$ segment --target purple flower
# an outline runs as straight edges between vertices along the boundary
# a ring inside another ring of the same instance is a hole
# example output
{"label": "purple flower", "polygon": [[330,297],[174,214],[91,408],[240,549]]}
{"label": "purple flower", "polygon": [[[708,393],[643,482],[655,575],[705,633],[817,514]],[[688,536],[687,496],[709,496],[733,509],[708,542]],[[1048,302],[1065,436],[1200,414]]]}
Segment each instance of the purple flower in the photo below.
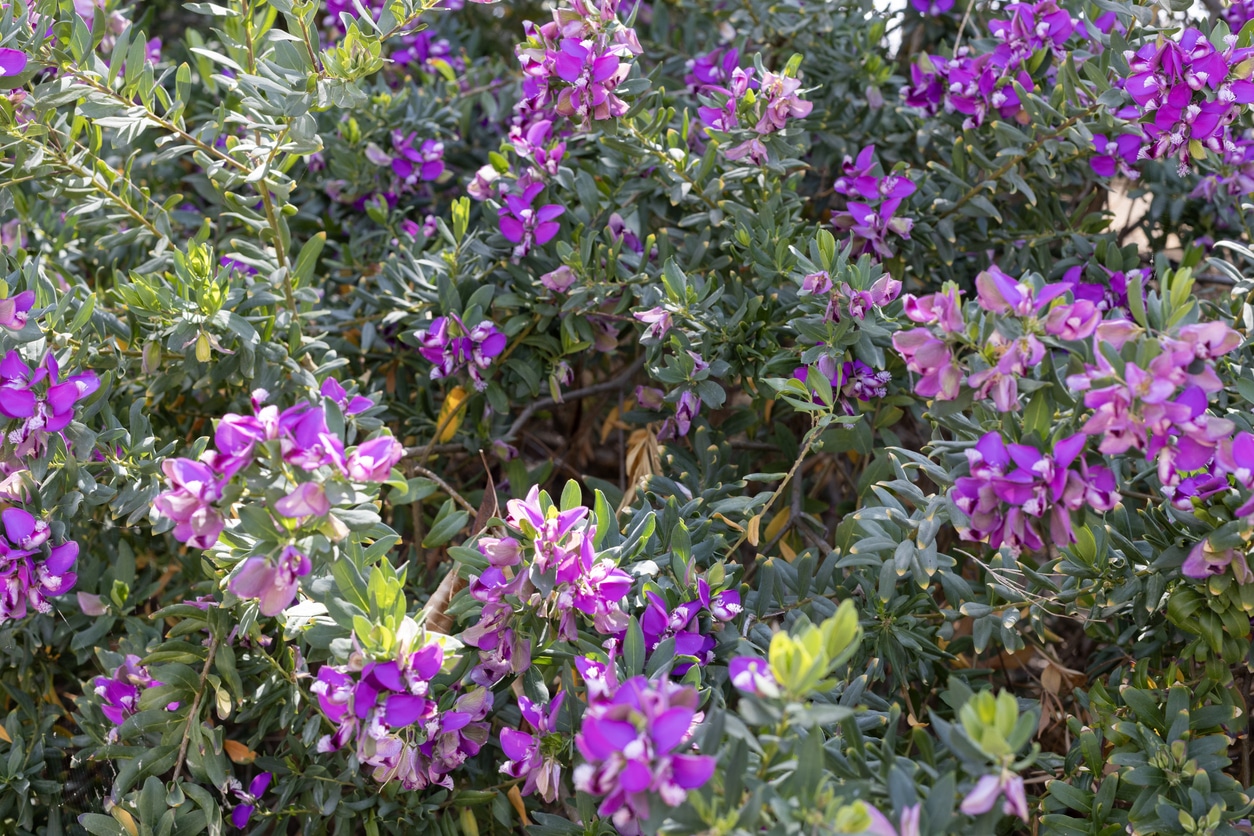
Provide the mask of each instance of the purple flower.
{"label": "purple flower", "polygon": [[231,821],[237,828],[242,829],[246,828],[260,798],[267,791],[272,779],[272,773],[263,772],[254,777],[246,793],[239,784],[233,780],[229,787],[240,802],[231,812]]}
{"label": "purple flower", "polygon": [[157,513],[175,522],[174,534],[177,539],[195,548],[207,549],[214,545],[224,527],[222,515],[212,506],[223,496],[217,474],[207,465],[183,458],[163,460],[162,469],[171,488],[153,499],[153,506]]}
{"label": "purple flower", "polygon": [[33,307],[35,300],[35,293],[32,289],[10,297],[0,300],[0,327],[15,331],[19,331],[25,327],[28,317],[28,313]]}
{"label": "purple flower", "polygon": [[481,554],[488,558],[489,563],[495,567],[513,566],[519,564],[521,544],[515,539],[511,537],[502,538],[486,537],[480,537],[476,545]]}
{"label": "purple flower", "polygon": [[[675,641],[674,655],[695,657],[702,667],[712,660],[715,641],[713,637],[701,634],[695,617],[702,607],[699,601],[692,601],[676,606],[673,610],[669,608],[665,600],[655,592],[647,591],[645,595],[647,603],[640,622],[645,641],[646,651],[650,656],[664,639],[671,638]],[[681,676],[689,669],[689,663],[674,666],[673,674]]]}
{"label": "purple flower", "polygon": [[954,0],[911,0],[911,6],[918,12],[923,15],[936,16],[947,13],[953,8]]}
{"label": "purple flower", "polygon": [[702,404],[701,398],[695,393],[690,391],[686,391],[681,394],[677,404],[675,416],[666,419],[658,432],[658,440],[668,440],[685,437],[690,430],[691,424],[699,412]]}
{"label": "purple flower", "polygon": [[24,71],[28,62],[28,56],[19,50],[8,48],[0,48],[0,76],[8,77],[17,75]]}
{"label": "purple flower", "polygon": [[556,220],[566,210],[560,205],[550,204],[533,209],[532,204],[544,187],[544,183],[533,183],[520,195],[505,195],[504,200],[505,205],[498,210],[500,229],[503,236],[516,245],[513,251],[514,258],[523,258],[535,244],[542,246],[555,237],[561,226]]}
{"label": "purple flower", "polygon": [[921,397],[942,400],[952,400],[958,397],[961,384],[966,379],[962,369],[955,361],[950,347],[943,341],[935,338],[925,327],[906,331],[895,332],[892,337],[893,346],[906,362],[908,370],[922,376],[914,385],[914,392]]}
{"label": "purple flower", "polygon": [[345,468],[343,445],[340,439],[330,433],[323,407],[301,402],[279,414],[277,421],[277,436],[284,461],[310,471],[329,465],[342,472]]}
{"label": "purple flower", "polygon": [[1017,281],[993,265],[976,276],[977,298],[981,307],[993,313],[1013,315],[1023,317],[1035,315],[1053,300],[1067,292],[1071,287],[1066,284],[1047,285],[1039,291],[1027,283]]}
{"label": "purple flower", "polygon": [[312,517],[324,517],[330,512],[330,505],[322,485],[315,482],[307,482],[299,485],[291,492],[274,503],[274,510],[281,516],[292,519],[302,519]]}
{"label": "purple flower", "polygon": [[704,608],[708,610],[715,619],[721,622],[728,622],[739,616],[742,611],[741,597],[738,590],[730,589],[724,590],[712,596],[710,586],[704,578],[698,578],[698,600]]}
{"label": "purple flower", "polygon": [[732,685],[740,690],[760,697],[775,698],[780,694],[778,685],[767,661],[756,657],[741,656],[731,659],[729,663],[729,674]]}
{"label": "purple flower", "polygon": [[1046,333],[1070,341],[1084,340],[1094,334],[1102,317],[1101,313],[1093,302],[1083,299],[1079,299],[1073,303],[1056,306],[1047,315],[1044,324]]}
{"label": "purple flower", "polygon": [[467,193],[476,200],[483,201],[494,195],[494,184],[500,177],[500,173],[490,163],[477,170],[473,179],[467,187]]}
{"label": "purple flower", "polygon": [[1208,540],[1202,540],[1191,550],[1182,567],[1182,573],[1187,577],[1197,579],[1206,579],[1212,576],[1223,574],[1231,564],[1237,583],[1246,584],[1254,581],[1254,574],[1249,567],[1244,555],[1232,548],[1217,551],[1213,550]]}
{"label": "purple flower", "polygon": [[0,538],[0,621],[22,618],[26,615],[28,606],[38,612],[47,614],[53,611],[48,599],[70,592],[78,577],[72,570],[79,551],[78,544],[71,540],[46,549],[51,533],[48,524],[20,508],[10,507],[1,512],[5,537]]}
{"label": "purple flower", "polygon": [[[107,739],[111,742],[117,741],[118,729],[127,719],[138,711],[139,698],[143,690],[164,684],[153,679],[146,668],[140,664],[140,657],[129,653],[110,677],[97,677],[93,682],[93,692],[101,700],[100,705],[103,714],[116,727],[109,731]],[[166,711],[178,710],[179,703],[173,702],[166,705]]]}
{"label": "purple flower", "polygon": [[804,275],[801,291],[803,293],[812,295],[825,296],[831,292],[833,286],[829,275],[826,270]]}
{"label": "purple flower", "polygon": [[343,386],[333,378],[326,378],[320,388],[320,393],[340,406],[346,416],[351,416],[365,411],[373,407],[375,403],[372,399],[361,396],[355,396],[349,399]]}
{"label": "purple flower", "polygon": [[541,285],[552,292],[559,293],[565,293],[577,280],[577,275],[570,267],[563,265],[553,270],[540,276]]}
{"label": "purple flower", "polygon": [[297,594],[299,578],[309,574],[311,567],[308,557],[291,546],[285,546],[276,562],[272,563],[265,557],[253,557],[245,560],[227,585],[230,591],[240,597],[258,599],[261,614],[270,617],[277,615],[290,606]]}
{"label": "purple flower", "polygon": [[1140,173],[1131,167],[1138,159],[1144,138],[1138,134],[1122,134],[1111,140],[1100,134],[1093,137],[1094,146],[1098,154],[1090,159],[1090,165],[1095,174],[1104,177],[1113,177],[1117,171],[1130,179],[1136,180]]}
{"label": "purple flower", "polygon": [[960,806],[961,811],[967,815],[980,815],[992,809],[998,799],[1004,795],[1003,814],[1016,816],[1027,822],[1029,818],[1024,782],[1021,777],[1004,769],[999,775],[987,775],[980,778],[975,786],[962,802]]}
{"label": "purple flower", "polygon": [[419,181],[432,181],[438,179],[445,169],[443,158],[444,147],[442,143],[432,139],[424,140],[419,148],[413,148],[417,134],[411,133],[406,136],[399,129],[392,132],[393,156],[388,159],[395,174],[407,187],[413,187]]}
{"label": "purple flower", "polygon": [[640,820],[650,819],[650,801],[655,798],[671,808],[680,805],[689,791],[703,786],[712,776],[716,764],[713,757],[689,754],[692,729],[701,718],[696,709],[699,697],[695,689],[666,681],[652,682],[639,676],[625,682],[612,694],[590,702],[575,743],[585,762],[574,769],[574,784],[578,790],[602,797],[597,814],[610,818],[620,833],[638,833]]}
{"label": "purple flower", "polygon": [[384,482],[389,478],[392,468],[404,457],[404,447],[392,436],[383,436],[365,442],[357,447],[348,455],[345,471],[347,476],[355,482]]}
{"label": "purple flower", "polygon": [[661,340],[672,326],[671,314],[659,305],[649,310],[634,313],[632,317],[649,325],[642,335],[642,339],[651,340]]}
{"label": "purple flower", "polygon": [[944,333],[957,333],[964,330],[960,292],[952,283],[944,291],[917,298],[909,293],[903,299],[903,311],[908,319],[920,324],[937,325]]}
{"label": "purple flower", "polygon": [[475,388],[481,391],[487,389],[487,381],[483,374],[495,358],[505,351],[509,339],[490,322],[482,322],[469,330],[456,315],[435,318],[428,328],[418,331],[415,335],[419,343],[422,356],[433,364],[430,379],[438,379],[450,376],[463,367],[467,367]]}
{"label": "purple flower", "polygon": [[863,804],[865,810],[872,821],[872,826],[865,832],[871,836],[920,836],[920,822],[922,805],[918,803],[904,807],[900,814],[899,827],[894,827],[889,819],[874,807],[864,802],[857,802]]}
{"label": "purple flower", "polygon": [[568,37],[562,39],[559,51],[552,55],[554,71],[558,78],[571,84],[560,91],[555,108],[557,113],[578,119],[586,125],[592,120],[602,120],[623,115],[627,110],[627,104],[612,92],[626,78],[631,65],[621,62],[618,56],[595,42]]}
{"label": "purple flower", "polygon": [[538,790],[544,800],[551,803],[556,800],[560,784],[561,765],[554,753],[545,754],[541,745],[544,737],[557,732],[557,720],[566,692],[560,692],[544,710],[524,697],[519,697],[518,702],[523,717],[534,729],[535,735],[508,728],[502,729],[500,736],[502,748],[508,760],[500,766],[500,772],[515,778],[526,778],[521,791],[523,795],[528,795]]}

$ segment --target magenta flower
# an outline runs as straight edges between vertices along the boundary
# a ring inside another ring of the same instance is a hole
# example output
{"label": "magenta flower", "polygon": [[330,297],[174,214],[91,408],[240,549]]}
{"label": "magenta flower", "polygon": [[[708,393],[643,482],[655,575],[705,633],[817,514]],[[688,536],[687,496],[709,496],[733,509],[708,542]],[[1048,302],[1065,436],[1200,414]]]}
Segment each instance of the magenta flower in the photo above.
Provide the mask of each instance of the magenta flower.
{"label": "magenta flower", "polygon": [[914,322],[929,325],[937,325],[944,333],[957,333],[964,330],[960,291],[951,283],[946,290],[918,298],[908,293],[903,298],[903,311],[908,319]]}
{"label": "magenta flower", "polygon": [[329,465],[342,472],[345,466],[343,444],[338,437],[331,434],[326,422],[325,412],[322,406],[315,406],[309,403],[300,403],[278,414],[277,432],[284,461],[310,471]]}
{"label": "magenta flower", "polygon": [[502,729],[500,735],[501,746],[508,760],[500,766],[500,772],[514,778],[525,778],[521,791],[523,795],[529,795],[538,790],[544,800],[551,803],[556,800],[560,784],[561,764],[553,753],[544,754],[541,743],[544,737],[557,732],[557,720],[566,692],[559,692],[546,708],[542,708],[524,697],[518,697],[519,708],[525,721],[531,726],[535,733],[531,734],[509,728]]}
{"label": "magenta flower", "polygon": [[286,546],[273,564],[267,557],[254,557],[246,559],[227,585],[230,591],[240,597],[258,599],[261,614],[270,617],[277,615],[290,606],[297,594],[299,578],[309,574],[311,567],[308,557],[291,546]]}
{"label": "magenta flower", "polygon": [[272,773],[262,772],[255,777],[250,784],[246,793],[234,778],[228,786],[240,803],[231,810],[231,820],[235,827],[242,829],[246,828],[260,798],[268,788],[272,779]]}
{"label": "magenta flower", "polygon": [[27,55],[19,50],[8,48],[0,48],[0,76],[9,77],[17,75],[24,71],[28,63],[28,59]]}
{"label": "magenta flower", "polygon": [[392,468],[404,457],[404,447],[392,436],[383,436],[365,442],[357,447],[348,455],[345,471],[347,476],[355,482],[384,482],[389,478]]}
{"label": "magenta flower", "polygon": [[802,282],[801,292],[810,295],[825,296],[831,292],[833,285],[829,275],[826,270],[805,275]]}
{"label": "magenta flower", "polygon": [[511,537],[502,538],[486,537],[480,537],[476,545],[481,554],[488,558],[489,563],[495,567],[513,566],[519,564],[521,544],[515,539]]}
{"label": "magenta flower", "polygon": [[800,99],[796,92],[802,87],[799,79],[768,71],[763,74],[758,94],[765,99],[761,117],[754,129],[761,135],[785,129],[788,119],[797,119],[807,117],[813,108],[813,103]]}
{"label": "magenta flower", "polygon": [[532,204],[544,187],[544,183],[533,183],[520,195],[505,195],[504,206],[498,210],[500,229],[503,236],[516,245],[513,252],[514,258],[523,258],[533,246],[546,244],[555,237],[561,226],[556,220],[566,210],[560,205],[550,204],[533,209]]}
{"label": "magenta flower", "polygon": [[[113,742],[117,741],[118,729],[127,719],[138,711],[139,697],[144,689],[162,686],[161,682],[153,679],[146,668],[140,664],[140,657],[129,653],[110,677],[97,677],[93,682],[93,692],[101,700],[100,707],[105,717],[116,726],[108,732],[107,741]],[[179,703],[173,702],[166,705],[166,711],[178,710]]]}
{"label": "magenta flower", "polygon": [[398,178],[407,186],[412,187],[420,181],[433,181],[439,178],[445,168],[443,157],[444,148],[443,143],[433,139],[424,140],[419,148],[414,148],[416,133],[411,133],[407,136],[395,129],[392,133],[393,155],[390,159],[391,168]]}
{"label": "magenta flower", "polygon": [[649,310],[634,313],[632,317],[649,325],[642,335],[642,339],[651,340],[660,340],[672,327],[671,314],[659,305]]}
{"label": "magenta flower", "polygon": [[866,811],[872,821],[872,826],[865,832],[871,836],[920,836],[920,822],[922,805],[918,803],[904,807],[901,813],[898,827],[894,827],[889,819],[874,807],[863,802]]}
{"label": "magenta flower", "polygon": [[321,384],[320,393],[340,406],[346,416],[356,415],[373,407],[375,403],[372,399],[362,396],[355,396],[350,399],[344,387],[335,379],[329,377]]}
{"label": "magenta flower", "polygon": [[53,611],[49,599],[70,592],[78,579],[73,569],[79,550],[78,543],[70,541],[45,549],[51,533],[48,524],[20,508],[10,507],[0,513],[5,534],[0,539],[0,621],[22,618],[27,614],[28,606],[37,612],[46,614]]}
{"label": "magenta flower", "polygon": [[1039,291],[1027,282],[1018,282],[994,266],[978,274],[976,278],[977,298],[981,307],[993,313],[1025,317],[1035,315],[1053,300],[1063,295],[1071,288],[1065,284],[1047,285]]}
{"label": "magenta flower", "polygon": [[224,527],[223,517],[213,506],[223,495],[218,475],[207,465],[183,458],[163,460],[162,469],[171,488],[153,499],[153,506],[157,513],[175,522],[174,535],[178,540],[196,548],[207,549],[214,545]]}
{"label": "magenta flower", "polygon": [[594,42],[567,37],[562,39],[560,49],[552,58],[555,75],[572,86],[561,88],[555,107],[557,113],[578,119],[586,125],[592,120],[602,120],[623,115],[627,110],[627,104],[612,92],[625,79],[630,69],[630,64],[622,63],[617,55]]}
{"label": "magenta flower", "polygon": [[1068,341],[1075,341],[1087,339],[1095,332],[1102,317],[1101,313],[1093,302],[1083,299],[1079,299],[1073,303],[1056,306],[1050,310],[1043,323],[1046,333]]}
{"label": "magenta flower", "polygon": [[672,417],[666,419],[658,432],[658,440],[670,440],[687,436],[692,422],[698,414],[702,404],[701,398],[695,393],[691,391],[686,391],[681,394],[676,406],[676,414]]}
{"label": "magenta flower", "polygon": [[483,392],[487,387],[487,381],[483,374],[495,358],[505,351],[509,339],[490,322],[482,322],[472,328],[468,329],[458,316],[435,318],[428,328],[415,332],[422,356],[433,364],[430,379],[438,379],[450,376],[465,366],[476,389]]}
{"label": "magenta flower", "polygon": [[946,13],[952,9],[954,4],[954,0],[911,0],[911,6],[918,12],[923,15],[936,16]]}
{"label": "magenta flower", "polygon": [[1132,167],[1139,157],[1144,138],[1138,134],[1122,134],[1112,140],[1101,134],[1092,137],[1097,154],[1090,159],[1090,166],[1095,173],[1103,177],[1113,177],[1117,171],[1129,179],[1136,180],[1140,174]]}
{"label": "magenta flower", "polygon": [[987,775],[980,778],[975,786],[962,802],[960,806],[961,811],[967,815],[980,815],[992,809],[998,799],[1004,796],[1003,814],[1016,816],[1027,822],[1029,818],[1024,782],[1021,777],[1004,769],[999,775]]}
{"label": "magenta flower", "polygon": [[958,397],[961,385],[965,378],[962,368],[955,361],[950,347],[944,342],[935,338],[925,327],[906,331],[895,332],[892,337],[893,346],[906,362],[908,371],[922,375],[913,388],[916,394],[925,398],[934,397],[939,400],[952,400]]}
{"label": "magenta flower", "polygon": [[574,784],[578,790],[602,797],[597,814],[610,818],[620,833],[638,833],[640,820],[650,819],[650,801],[655,798],[671,808],[683,803],[688,791],[703,786],[712,775],[716,764],[713,757],[689,754],[692,729],[701,719],[696,710],[699,698],[695,689],[665,681],[653,683],[641,676],[625,681],[613,694],[600,699],[591,699],[575,743],[585,762],[574,770]]}
{"label": "magenta flower", "polygon": [[28,314],[35,302],[35,292],[31,289],[13,296],[0,300],[0,327],[15,331],[19,331],[24,328],[28,319]]}
{"label": "magenta flower", "polygon": [[1181,570],[1186,577],[1203,580],[1212,576],[1224,574],[1231,564],[1237,583],[1244,584],[1254,582],[1254,572],[1249,567],[1245,555],[1232,548],[1214,551],[1207,539],[1196,544],[1186,559]]}
{"label": "magenta flower", "polygon": [[728,622],[739,616],[743,610],[739,591],[734,589],[727,589],[713,595],[707,581],[703,578],[698,578],[698,600],[703,608],[709,611],[712,617],[721,622]]}
{"label": "magenta flower", "polygon": [[315,482],[308,482],[298,485],[290,494],[274,502],[274,510],[281,516],[292,519],[304,519],[312,517],[324,517],[330,512],[330,503],[326,496],[323,486]]}
{"label": "magenta flower", "polygon": [[758,697],[775,698],[780,694],[778,685],[767,661],[756,657],[741,656],[731,659],[729,663],[729,674],[732,685],[740,690]]}
{"label": "magenta flower", "polygon": [[565,293],[577,280],[577,276],[570,267],[563,265],[553,270],[540,276],[540,282],[543,287],[555,293]]}
{"label": "magenta flower", "polygon": [[[673,610],[669,608],[665,600],[655,592],[647,591],[645,595],[647,603],[640,622],[645,641],[645,650],[650,656],[664,639],[674,639],[674,655],[695,657],[702,668],[712,660],[715,643],[713,636],[703,635],[695,618],[701,608],[700,601],[692,601],[678,605]],[[674,666],[673,673],[680,676],[689,669],[689,663]]]}

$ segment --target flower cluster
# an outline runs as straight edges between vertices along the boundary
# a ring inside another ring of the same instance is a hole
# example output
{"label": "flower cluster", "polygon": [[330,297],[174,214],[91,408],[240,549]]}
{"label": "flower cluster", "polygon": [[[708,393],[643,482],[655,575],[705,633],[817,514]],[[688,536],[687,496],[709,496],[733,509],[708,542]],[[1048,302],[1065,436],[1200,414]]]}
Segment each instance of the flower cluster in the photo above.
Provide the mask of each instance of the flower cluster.
{"label": "flower cluster", "polygon": [[916,191],[916,185],[904,174],[874,175],[879,168],[874,145],[869,145],[861,150],[856,160],[845,157],[842,176],[835,181],[832,189],[848,199],[845,210],[833,215],[832,222],[840,232],[849,234],[854,247],[853,255],[871,252],[882,258],[891,258],[893,253],[887,237],[891,234],[908,240],[913,226],[912,219],[894,217],[902,201]]}
{"label": "flower cluster", "polygon": [[1089,466],[1081,455],[1087,440],[1082,432],[1054,442],[1051,453],[1045,454],[1028,444],[1006,444],[999,431],[984,435],[975,446],[966,451],[970,474],[956,480],[949,496],[970,523],[957,528],[962,539],[988,543],[993,549],[1006,545],[1013,552],[1041,549],[1044,544],[1035,522],[1049,513],[1049,530],[1054,543],[1063,545],[1074,542],[1070,513],[1087,507],[1097,511],[1111,510],[1120,500],[1111,471],[1103,465]]}
{"label": "flower cluster", "polygon": [[1148,144],[1140,152],[1142,157],[1154,159],[1177,158],[1181,175],[1189,171],[1192,160],[1204,157],[1207,151],[1222,155],[1236,150],[1228,128],[1240,111],[1239,105],[1254,103],[1254,82],[1246,78],[1248,71],[1240,68],[1254,50],[1235,46],[1235,38],[1231,38],[1226,49],[1220,52],[1200,30],[1188,27],[1177,40],[1159,39],[1126,56],[1129,72],[1124,88],[1137,106]]}
{"label": "flower cluster", "polygon": [[[372,400],[361,396],[349,397],[339,382],[328,378],[320,388],[324,403],[303,402],[280,412],[276,405],[262,406],[269,394],[260,389],[253,393],[254,415],[226,414],[219,422],[214,434],[214,446],[197,461],[184,458],[168,459],[161,464],[169,487],[152,502],[157,514],[172,521],[175,538],[196,548],[207,549],[214,545],[225,527],[227,514],[219,507],[233,478],[259,461],[279,467],[291,486],[267,508],[276,531],[289,540],[274,557],[254,556],[244,560],[229,582],[229,590],[242,597],[259,599],[262,615],[273,616],[287,608],[295,597],[299,578],[310,573],[310,558],[296,547],[293,537],[305,526],[319,526],[329,518],[331,507],[323,482],[334,477],[357,483],[380,483],[386,480],[405,450],[392,436],[379,436],[346,451],[343,441],[327,427],[326,403],[334,403],[345,416],[357,415],[375,406]],[[312,481],[297,481],[297,469],[313,476]]]}
{"label": "flower cluster", "polygon": [[[856,415],[858,411],[852,401],[868,402],[874,398],[884,398],[887,394],[887,385],[891,378],[890,372],[876,370],[860,360],[846,361],[840,365],[829,355],[822,355],[814,366],[830,383],[837,400],[837,404],[845,415]],[[793,377],[803,383],[807,382],[810,366],[799,366],[794,371]]]}
{"label": "flower cluster", "polygon": [[[93,371],[85,371],[62,380],[59,363],[50,351],[33,370],[16,350],[11,350],[0,362],[0,415],[17,423],[7,430],[4,437],[5,446],[20,460],[39,453],[46,449],[49,436],[64,430],[75,419],[75,405],[99,390],[100,380]],[[0,312],[8,321],[0,324],[16,330],[24,325],[34,297],[24,293],[0,303]]]}
{"label": "flower cluster", "polygon": [[709,756],[692,754],[691,736],[704,715],[697,711],[699,699],[696,689],[665,680],[656,682],[637,676],[615,687],[603,677],[605,672],[597,663],[578,659],[581,672],[588,683],[589,704],[575,743],[585,762],[573,771],[576,789],[601,797],[598,814],[610,818],[620,834],[640,833],[640,821],[650,819],[654,798],[671,808],[682,804],[689,791],[703,786],[713,774],[716,760]]}
{"label": "flower cluster", "polygon": [[482,391],[487,388],[487,381],[483,374],[491,365],[493,359],[502,354],[507,346],[507,337],[490,322],[481,322],[469,329],[457,315],[435,318],[428,327],[417,332],[416,336],[422,356],[434,365],[430,374],[431,379],[439,379],[451,376],[466,367],[476,389]]}
{"label": "flower cluster", "polygon": [[416,623],[406,620],[399,643],[401,649],[394,659],[346,665],[322,665],[311,688],[328,720],[336,727],[334,732],[318,740],[318,752],[332,752],[351,745],[359,762],[371,770],[372,777],[381,784],[397,780],[405,790],[419,790],[430,786],[453,787],[450,773],[477,753],[488,739],[489,727],[484,720],[492,706],[492,694],[484,688],[472,688],[454,699],[438,700],[430,682],[440,673],[446,658],[441,644],[421,642]]}
{"label": "flower cluster", "polygon": [[533,208],[534,200],[544,188],[544,183],[532,183],[518,193],[505,195],[503,199],[504,205],[498,209],[499,228],[503,236],[515,245],[513,255],[515,259],[522,258],[535,246],[543,246],[555,237],[561,226],[557,220],[565,211],[564,207],[557,204],[548,204]]}
{"label": "flower cluster", "polygon": [[1101,319],[1101,309],[1088,298],[1076,298],[1071,303],[1060,301],[1068,292],[1078,297],[1079,278],[1038,287],[1027,281],[1016,280],[994,266],[976,276],[977,300],[981,309],[994,315],[993,328],[978,351],[959,360],[953,350],[966,340],[960,293],[952,284],[940,292],[919,298],[907,294],[903,309],[907,318],[926,327],[896,332],[892,339],[894,347],[906,361],[908,370],[922,376],[915,385],[916,395],[946,400],[956,399],[964,383],[973,388],[978,399],[991,398],[998,412],[1011,412],[1020,410],[1018,382],[1045,358],[1046,347],[1039,337],[1050,336],[1062,341],[1083,341],[1094,334]]}
{"label": "flower cluster", "polygon": [[[674,656],[694,657],[702,668],[713,659],[715,640],[708,630],[702,631],[699,615],[706,611],[715,622],[729,622],[742,612],[740,592],[731,588],[712,595],[709,583],[702,577],[698,582],[697,598],[670,608],[663,597],[653,590],[645,591],[646,606],[640,617],[640,624],[645,642],[646,653],[651,655],[667,638],[674,641]],[[691,667],[691,663],[679,663],[671,671],[680,677]]]}
{"label": "flower cluster", "polygon": [[1098,346],[1107,345],[1120,352],[1142,329],[1127,320],[1108,320],[1097,327],[1095,334],[1095,364],[1086,364],[1084,370],[1066,378],[1073,391],[1084,392],[1084,405],[1093,411],[1081,430],[1100,439],[1098,450],[1109,456],[1134,450],[1143,451],[1148,459],[1157,457],[1159,479],[1167,489],[1180,483],[1182,475],[1213,464],[1220,444],[1230,438],[1234,428],[1233,422],[1207,414],[1208,396],[1223,389],[1213,361],[1241,345],[1241,335],[1221,322],[1185,324],[1170,334],[1157,334],[1152,339],[1160,352],[1147,362],[1122,359],[1117,367]]}
{"label": "flower cluster", "polygon": [[4,534],[0,540],[0,623],[25,616],[29,608],[41,613],[51,613],[50,599],[69,592],[75,585],[77,577],[73,570],[79,551],[78,542],[67,541],[55,546],[51,546],[51,532],[48,524],[20,508],[10,507],[0,513]]}
{"label": "flower cluster", "polygon": [[952,58],[924,54],[911,68],[911,83],[902,91],[906,104],[932,114],[941,112],[962,114],[964,130],[980,126],[990,113],[996,113],[1003,119],[1026,123],[1028,117],[1013,86],[1016,82],[1029,92],[1036,87],[1026,68],[1034,54],[1045,49],[1060,54],[1065,43],[1080,28],[1079,22],[1053,0],[1039,0],[1034,3],[1012,3],[1004,9],[1011,14],[1009,20],[995,19],[989,22],[990,33],[999,42],[993,51],[977,54],[965,46]]}
{"label": "flower cluster", "polygon": [[397,192],[411,191],[421,182],[435,181],[443,174],[445,167],[443,160],[444,144],[436,139],[426,139],[416,148],[417,134],[412,132],[407,135],[401,131],[395,130],[391,134],[392,150],[390,154],[383,151],[372,142],[367,146],[366,157],[377,165],[390,167],[398,182]]}
{"label": "flower cluster", "polygon": [[573,643],[579,638],[577,613],[591,620],[594,628],[603,635],[614,635],[626,629],[627,617],[618,606],[632,588],[632,578],[608,559],[598,559],[595,546],[596,525],[584,522],[590,510],[582,505],[561,511],[535,486],[523,500],[509,500],[505,520],[511,531],[522,535],[526,544],[513,537],[479,539],[478,548],[491,565],[471,582],[470,595],[484,604],[477,624],[463,632],[463,642],[480,650],[480,662],[470,676],[477,684],[492,685],[509,673],[518,673],[530,665],[531,645],[514,630],[514,621],[528,614],[556,624],[556,636]]}
{"label": "flower cluster", "polygon": [[624,115],[628,105],[614,92],[630,73],[632,58],[642,52],[635,31],[622,24],[618,17],[619,0],[573,0],[569,6],[561,5],[554,9],[552,21],[541,25],[530,22],[523,24],[528,40],[516,47],[516,53],[524,74],[523,97],[516,107],[515,126],[525,129],[531,122],[565,116],[588,128],[592,122]]}
{"label": "flower cluster", "polygon": [[557,721],[566,693],[560,691],[545,708],[521,696],[517,700],[523,718],[533,730],[533,733],[507,728],[501,729],[500,738],[502,749],[508,760],[500,766],[500,772],[514,778],[525,778],[521,791],[523,795],[529,795],[538,790],[542,799],[550,803],[556,800],[560,784],[561,766],[555,750],[564,749],[565,741],[557,733]]}
{"label": "flower cluster", "polygon": [[[140,664],[140,657],[129,653],[121,665],[108,677],[97,677],[93,683],[94,694],[100,699],[100,707],[106,718],[116,726],[108,732],[108,742],[116,742],[121,725],[139,710],[140,697],[145,689],[162,686],[162,682],[153,679],[146,667]],[[166,705],[166,710],[178,710],[179,703],[173,702]]]}
{"label": "flower cluster", "polygon": [[761,138],[786,130],[790,120],[806,118],[813,109],[813,103],[800,98],[801,81],[790,74],[765,71],[760,80],[754,78],[755,68],[735,68],[728,74],[724,85],[704,84],[702,90],[718,103],[714,106],[707,105],[698,108],[698,115],[706,128],[726,133],[745,127],[752,130],[754,135],[726,149],[723,154],[730,160],[748,159],[759,167],[767,161],[769,153]]}
{"label": "flower cluster", "polygon": [[838,322],[845,317],[859,322],[863,321],[872,308],[880,308],[893,302],[901,293],[902,283],[888,275],[881,276],[868,289],[860,290],[845,282],[833,283],[829,273],[821,270],[803,276],[800,292],[804,295],[828,298],[824,319],[829,322]]}

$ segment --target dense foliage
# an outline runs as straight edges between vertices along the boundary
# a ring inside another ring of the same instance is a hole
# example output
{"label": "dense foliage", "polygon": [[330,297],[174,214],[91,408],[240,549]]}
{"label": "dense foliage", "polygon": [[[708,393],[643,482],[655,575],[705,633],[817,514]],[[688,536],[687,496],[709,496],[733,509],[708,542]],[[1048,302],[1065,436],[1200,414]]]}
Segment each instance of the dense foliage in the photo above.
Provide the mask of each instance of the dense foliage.
{"label": "dense foliage", "polygon": [[0,20],[0,833],[179,836],[206,833],[854,834],[1235,834],[1251,831],[1249,701],[1254,694],[1254,268],[1249,201],[1254,182],[1254,2],[914,0],[890,11],[872,0],[583,0],[463,5],[463,0],[226,0],[180,4],[115,0],[8,0]]}

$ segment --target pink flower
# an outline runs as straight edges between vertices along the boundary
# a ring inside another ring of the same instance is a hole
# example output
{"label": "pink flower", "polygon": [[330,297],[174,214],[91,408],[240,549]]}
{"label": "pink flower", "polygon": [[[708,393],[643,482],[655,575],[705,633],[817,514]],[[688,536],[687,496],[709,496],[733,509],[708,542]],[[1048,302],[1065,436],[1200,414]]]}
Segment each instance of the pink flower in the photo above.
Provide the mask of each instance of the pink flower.
{"label": "pink flower", "polygon": [[1024,782],[1021,777],[1003,769],[1000,775],[986,775],[979,779],[974,787],[959,806],[965,815],[980,815],[992,809],[998,798],[1004,796],[1003,814],[1016,816],[1027,822],[1029,818]]}
{"label": "pink flower", "polygon": [[399,462],[404,455],[404,447],[392,436],[382,436],[359,445],[349,454],[346,464],[346,473],[350,479],[359,482],[385,482],[389,477],[393,466]]}
{"label": "pink flower", "polygon": [[261,615],[275,616],[287,608],[296,597],[299,578],[309,574],[311,567],[308,557],[291,546],[285,546],[275,564],[263,556],[246,559],[228,583],[230,591],[240,597],[258,599]]}

